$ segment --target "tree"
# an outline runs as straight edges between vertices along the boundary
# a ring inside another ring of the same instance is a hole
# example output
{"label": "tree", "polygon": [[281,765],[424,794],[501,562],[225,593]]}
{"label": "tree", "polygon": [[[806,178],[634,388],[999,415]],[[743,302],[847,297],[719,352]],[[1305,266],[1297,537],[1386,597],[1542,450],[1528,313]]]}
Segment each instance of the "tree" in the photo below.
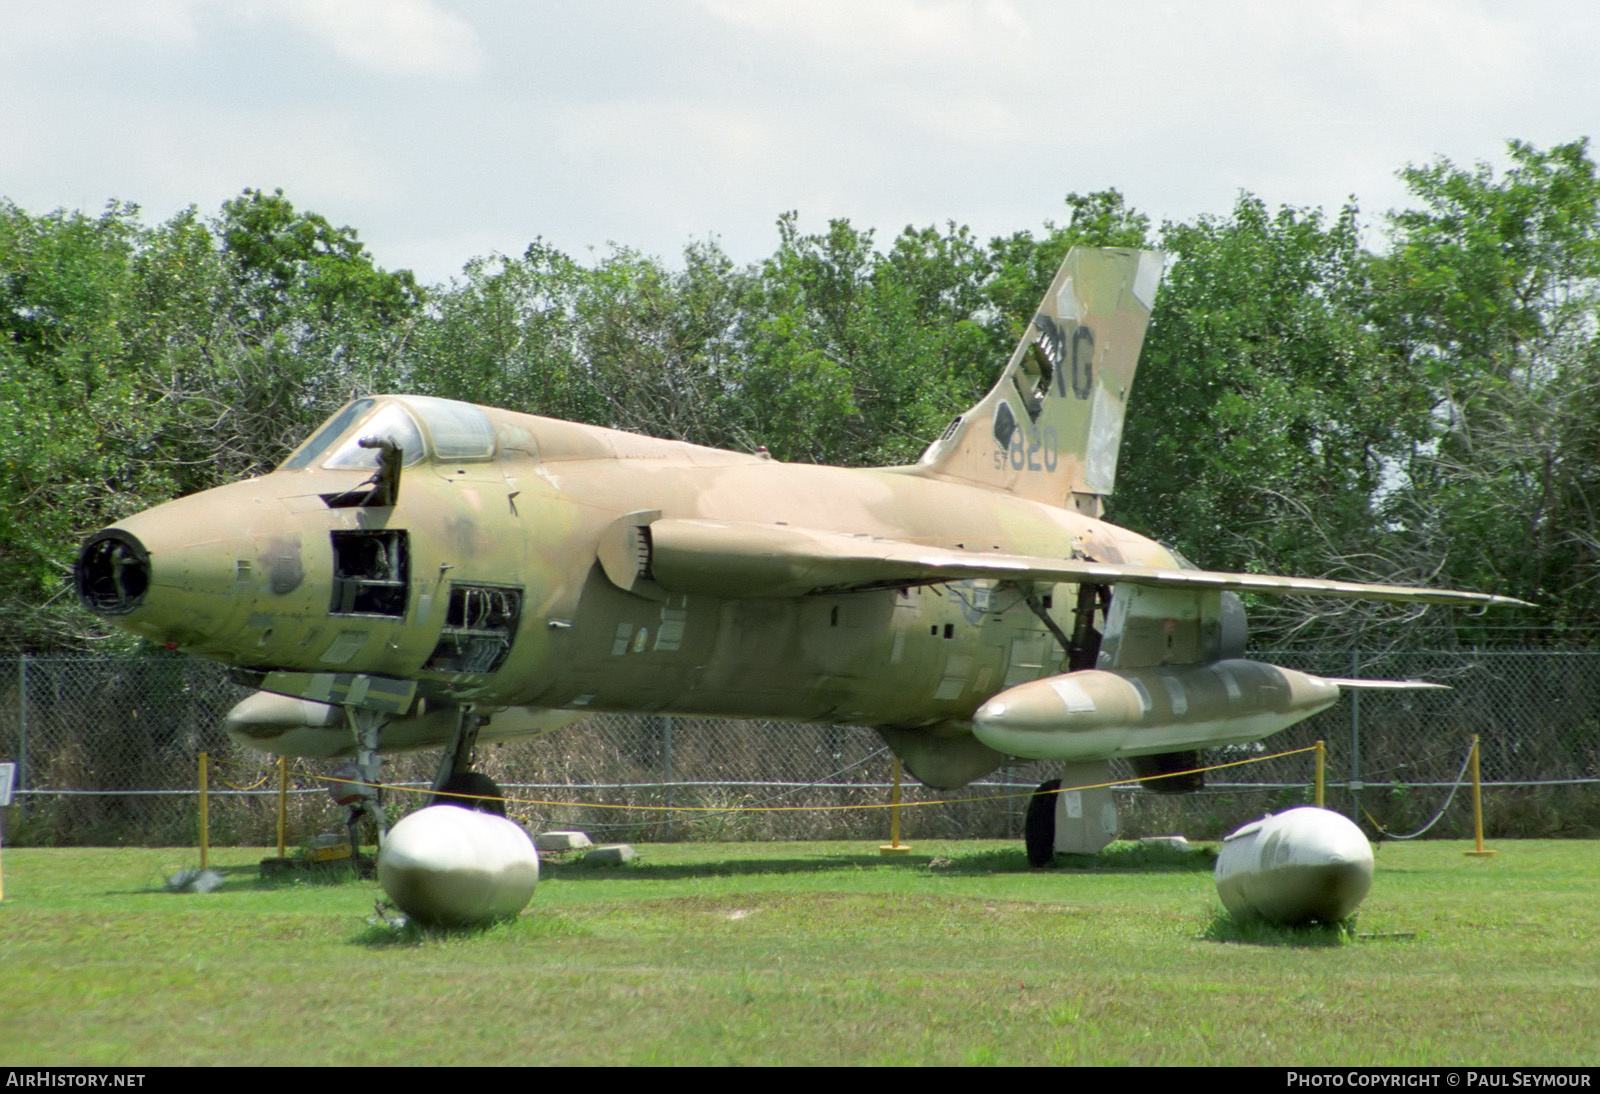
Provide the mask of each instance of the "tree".
{"label": "tree", "polygon": [[[1316,211],[1282,208],[1274,215],[1254,196],[1242,195],[1231,216],[1164,225],[1160,241],[1170,256],[1127,417],[1122,464],[1110,518],[1178,546],[1204,568],[1305,574],[1363,580],[1425,580],[1432,575],[1398,569],[1383,548],[1385,528],[1379,505],[1387,469],[1427,427],[1430,402],[1426,386],[1386,353],[1365,322],[1367,256],[1360,246],[1357,210],[1349,206],[1330,222]],[[1258,619],[1277,639],[1308,626],[1320,626],[1325,636],[1341,618],[1352,629],[1367,625],[1361,608],[1280,611]]]}
{"label": "tree", "polygon": [[1426,379],[1431,396],[1430,428],[1413,450],[1386,508],[1394,522],[1446,560],[1446,576],[1451,583],[1511,594],[1536,602],[1542,610],[1522,624],[1588,638],[1600,627],[1600,529],[1595,522],[1600,496],[1600,181],[1585,139],[1542,150],[1518,141],[1508,145],[1510,167],[1499,177],[1486,163],[1464,170],[1445,160],[1399,172],[1422,207],[1393,214],[1390,255],[1376,262],[1378,291],[1372,314],[1393,354]]}
{"label": "tree", "polygon": [[211,325],[196,321],[185,353],[173,355],[168,393],[180,400],[191,444],[184,458],[211,458],[232,475],[262,472],[282,458],[314,425],[356,394],[385,389],[400,372],[404,353],[423,309],[424,295],[408,270],[389,272],[375,265],[352,228],[335,228],[319,214],[297,211],[283,194],[249,190],[225,204],[210,226],[219,264],[212,282]]}
{"label": "tree", "polygon": [[1036,238],[1030,230],[992,240],[989,247],[992,275],[984,289],[1002,353],[994,368],[996,376],[1029,323],[1035,309],[1072,246],[1150,248],[1150,219],[1127,206],[1123,194],[1113,189],[1085,194],[1069,193],[1064,201],[1071,213],[1066,226],[1045,221],[1043,238]]}
{"label": "tree", "polygon": [[574,308],[583,271],[567,255],[537,240],[518,258],[494,255],[472,259],[464,267],[462,279],[432,292],[429,322],[421,323],[399,383],[405,390],[574,420],[593,420],[601,412],[597,401],[587,394],[577,357]]}
{"label": "tree", "polygon": [[72,549],[83,532],[168,493],[173,485],[166,468],[149,459],[161,427],[160,403],[144,389],[129,354],[132,331],[125,303],[136,295],[130,261],[143,237],[134,206],[112,202],[99,217],[61,211],[35,217],[9,203],[0,203],[0,464],[0,639],[13,648],[32,649],[72,642],[77,626],[60,611],[40,611],[41,605],[74,606],[67,583]]}
{"label": "tree", "polygon": [[712,241],[686,246],[682,270],[668,270],[658,259],[618,247],[579,279],[574,300],[574,326],[587,398],[599,407],[597,424],[697,443],[751,448],[739,430],[736,403],[741,395],[736,370],[741,358],[740,327],[748,279]]}
{"label": "tree", "polygon": [[388,272],[376,266],[351,228],[333,228],[320,214],[298,212],[283,194],[247,190],[207,222],[191,209],[143,235],[131,261],[135,292],[129,318],[140,330],[132,362],[144,372],[146,384],[172,420],[163,435],[160,455],[175,471],[180,492],[187,493],[275,466],[319,421],[353,396],[387,388],[401,375],[405,351],[422,314],[424,295],[408,271]]}
{"label": "tree", "polygon": [[884,254],[873,248],[873,234],[837,219],[821,234],[803,234],[793,213],[779,219],[780,248],[762,265],[752,298],[746,336],[749,358],[741,372],[747,432],[784,458],[853,465],[902,463],[913,460],[954,414],[964,409],[993,379],[1010,348],[998,352],[985,321],[989,306],[983,290],[991,269],[989,257],[967,229],[950,224],[944,229],[907,227]]}
{"label": "tree", "polygon": [[79,644],[103,631],[78,611],[66,581],[81,536],[132,511],[274,465],[314,424],[353,393],[377,386],[398,360],[423,301],[408,272],[389,274],[373,265],[350,229],[332,229],[320,216],[296,213],[286,199],[249,190],[209,223],[188,209],[154,230],[141,225],[136,206],[113,203],[98,217],[62,211],[36,216],[0,201],[0,457],[8,472],[0,484],[0,640],[24,649]]}

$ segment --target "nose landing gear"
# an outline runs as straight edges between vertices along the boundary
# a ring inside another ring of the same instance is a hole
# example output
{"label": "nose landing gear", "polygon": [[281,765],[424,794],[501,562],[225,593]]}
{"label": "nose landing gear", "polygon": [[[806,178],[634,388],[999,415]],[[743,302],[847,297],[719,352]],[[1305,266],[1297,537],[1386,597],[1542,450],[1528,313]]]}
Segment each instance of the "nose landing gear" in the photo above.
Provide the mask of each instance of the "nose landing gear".
{"label": "nose landing gear", "polygon": [[[356,742],[356,760],[343,766],[338,773],[333,796],[345,810],[345,822],[353,854],[360,849],[360,827],[364,821],[374,826],[376,843],[381,850],[387,835],[387,820],[379,789],[381,769],[380,747],[382,730],[394,718],[391,713],[354,706],[344,706],[345,720]],[[429,805],[448,804],[505,817],[504,792],[490,777],[471,769],[473,751],[478,731],[487,718],[464,707],[458,708],[451,743],[445,750],[433,783]]]}

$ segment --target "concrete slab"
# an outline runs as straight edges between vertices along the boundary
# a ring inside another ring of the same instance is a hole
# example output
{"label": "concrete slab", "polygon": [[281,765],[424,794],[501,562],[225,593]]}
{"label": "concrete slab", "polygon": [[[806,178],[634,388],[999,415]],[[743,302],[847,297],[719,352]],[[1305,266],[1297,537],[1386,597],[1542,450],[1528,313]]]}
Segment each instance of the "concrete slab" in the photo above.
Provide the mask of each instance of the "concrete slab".
{"label": "concrete slab", "polygon": [[557,830],[540,833],[534,837],[535,847],[541,852],[560,852],[589,849],[593,846],[592,840],[583,831],[569,830]]}
{"label": "concrete slab", "polygon": [[638,857],[635,849],[629,844],[607,844],[593,847],[584,857],[584,862],[600,864],[622,864],[632,861]]}

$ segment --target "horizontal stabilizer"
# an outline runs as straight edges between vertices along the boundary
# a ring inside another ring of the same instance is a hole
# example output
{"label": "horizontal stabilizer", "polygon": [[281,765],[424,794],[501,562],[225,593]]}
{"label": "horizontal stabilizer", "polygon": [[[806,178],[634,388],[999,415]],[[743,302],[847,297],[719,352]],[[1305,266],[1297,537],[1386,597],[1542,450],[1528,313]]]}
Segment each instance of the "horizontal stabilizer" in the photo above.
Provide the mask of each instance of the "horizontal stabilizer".
{"label": "horizontal stabilizer", "polygon": [[1419,680],[1387,680],[1320,677],[1325,681],[1339,686],[1342,690],[1393,691],[1450,690],[1449,685]]}
{"label": "horizontal stabilizer", "polygon": [[1514,598],[1441,589],[1268,575],[1173,569],[939,548],[872,536],[800,528],[695,519],[660,519],[648,524],[648,536],[621,522],[608,535],[630,537],[627,544],[601,545],[601,558],[612,581],[629,590],[646,580],[669,593],[696,593],[731,598],[776,598],[978,579],[1007,581],[1112,585],[1121,583],[1166,590],[1226,591],[1479,606],[1527,605]]}

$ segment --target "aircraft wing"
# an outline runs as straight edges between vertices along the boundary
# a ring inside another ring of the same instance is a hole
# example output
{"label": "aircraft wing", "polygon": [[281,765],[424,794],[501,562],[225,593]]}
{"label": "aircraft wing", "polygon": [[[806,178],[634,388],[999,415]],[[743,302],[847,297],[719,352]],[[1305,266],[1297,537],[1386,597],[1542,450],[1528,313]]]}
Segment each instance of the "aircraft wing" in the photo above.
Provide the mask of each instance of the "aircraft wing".
{"label": "aircraft wing", "polygon": [[613,525],[601,547],[601,560],[610,579],[624,588],[643,592],[649,584],[668,593],[694,593],[736,598],[776,598],[974,579],[1087,584],[1128,584],[1165,590],[1228,591],[1460,605],[1527,605],[1516,598],[1440,589],[1270,575],[1174,569],[941,548],[867,535],[700,519],[658,519],[646,524],[625,519]]}

